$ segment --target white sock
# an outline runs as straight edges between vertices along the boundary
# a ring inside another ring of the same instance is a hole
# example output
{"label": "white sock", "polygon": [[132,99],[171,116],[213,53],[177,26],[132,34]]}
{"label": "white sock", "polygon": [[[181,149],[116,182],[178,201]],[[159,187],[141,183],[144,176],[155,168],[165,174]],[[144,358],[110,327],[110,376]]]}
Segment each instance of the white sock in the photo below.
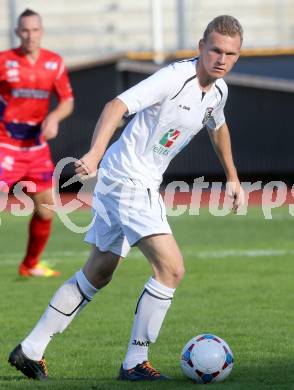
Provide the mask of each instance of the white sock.
{"label": "white sock", "polygon": [[75,317],[89,301],[91,301],[94,295],[98,290],[87,280],[81,269],[70,279],[63,284],[57,291],[50,302],[48,307],[36,325],[28,336],[21,343],[24,354],[29,358],[33,360],[40,361],[44,354],[46,348],[54,334],[63,332]]}
{"label": "white sock", "polygon": [[126,355],[123,364],[123,369],[130,369],[134,367],[139,363],[148,360],[148,347],[151,341],[153,344],[156,340],[160,331],[163,321],[171,303],[175,289],[167,287],[163,285],[151,277],[144,287],[145,287],[138,301],[135,313],[135,317],[132,331]]}

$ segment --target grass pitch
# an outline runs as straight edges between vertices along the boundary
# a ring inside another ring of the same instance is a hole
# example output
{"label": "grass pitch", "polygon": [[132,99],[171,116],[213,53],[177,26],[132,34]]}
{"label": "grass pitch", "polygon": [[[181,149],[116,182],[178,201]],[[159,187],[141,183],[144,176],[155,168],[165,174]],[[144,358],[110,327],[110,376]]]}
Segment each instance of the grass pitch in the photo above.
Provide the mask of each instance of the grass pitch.
{"label": "grass pitch", "polygon": [[[212,217],[206,209],[202,209],[199,216],[185,216],[169,218],[175,234],[185,258],[187,274],[178,289],[157,343],[151,347],[149,356],[155,367],[173,378],[169,383],[122,383],[116,379],[127,345],[137,299],[145,281],[150,277],[150,268],[138,250],[133,248],[128,259],[120,265],[111,284],[98,294],[95,299],[62,335],[57,335],[48,347],[46,354],[51,379],[44,384],[28,380],[7,364],[8,354],[26,335],[39,318],[57,287],[83,265],[88,253],[88,245],[83,243],[83,236],[68,231],[56,217],[52,236],[43,257],[63,272],[58,279],[20,279],[17,275],[17,267],[24,251],[25,241],[24,227],[28,220],[26,217],[14,217],[6,213],[1,213],[0,237],[1,241],[0,270],[1,313],[0,318],[0,389],[76,389],[194,389],[196,385],[184,377],[179,366],[179,358],[183,345],[195,335],[206,332],[213,333],[225,339],[234,351],[235,366],[229,378],[223,383],[215,385],[217,389],[294,389],[293,298],[294,253],[293,232],[293,220],[286,207],[275,210],[272,220],[265,220],[259,208],[251,208],[247,216]],[[90,211],[80,211],[70,216],[82,226],[90,221]]]}

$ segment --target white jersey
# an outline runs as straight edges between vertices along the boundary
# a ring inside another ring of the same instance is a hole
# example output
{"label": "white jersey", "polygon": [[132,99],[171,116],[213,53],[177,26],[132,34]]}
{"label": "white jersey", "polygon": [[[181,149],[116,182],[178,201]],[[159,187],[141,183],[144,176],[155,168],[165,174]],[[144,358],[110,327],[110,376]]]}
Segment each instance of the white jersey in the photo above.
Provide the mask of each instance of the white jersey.
{"label": "white jersey", "polygon": [[105,174],[117,180],[130,178],[140,183],[144,186],[152,188],[158,188],[162,180],[162,176],[171,161],[191,140],[205,126],[217,130],[225,121],[223,109],[227,98],[227,86],[223,79],[217,80],[205,95],[199,87],[196,71],[196,59],[191,59],[174,63],[163,68],[117,97],[127,105],[129,115],[137,113],[126,127],[121,136],[107,151],[101,163],[100,167]]}

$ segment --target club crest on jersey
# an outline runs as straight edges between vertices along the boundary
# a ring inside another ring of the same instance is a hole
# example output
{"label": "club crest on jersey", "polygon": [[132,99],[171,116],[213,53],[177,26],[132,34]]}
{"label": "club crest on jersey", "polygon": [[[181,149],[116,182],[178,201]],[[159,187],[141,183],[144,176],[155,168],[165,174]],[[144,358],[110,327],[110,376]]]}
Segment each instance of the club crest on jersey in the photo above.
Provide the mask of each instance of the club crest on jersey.
{"label": "club crest on jersey", "polygon": [[58,63],[54,61],[49,61],[45,62],[45,69],[52,70],[56,70],[58,66]]}
{"label": "club crest on jersey", "polygon": [[9,83],[18,82],[20,81],[19,76],[19,69],[17,68],[8,68],[6,72],[7,80]]}
{"label": "club crest on jersey", "polygon": [[213,107],[210,107],[206,108],[206,109],[202,122],[203,125],[206,125],[208,121],[212,115],[213,109]]}
{"label": "club crest on jersey", "polygon": [[18,61],[14,60],[7,60],[5,64],[6,66],[6,68],[19,68],[19,64]]}
{"label": "club crest on jersey", "polygon": [[180,135],[180,131],[176,129],[169,129],[162,137],[159,142],[159,145],[154,145],[153,147],[153,151],[158,154],[163,155],[168,155],[169,153],[169,148],[171,148],[176,140],[179,136]]}

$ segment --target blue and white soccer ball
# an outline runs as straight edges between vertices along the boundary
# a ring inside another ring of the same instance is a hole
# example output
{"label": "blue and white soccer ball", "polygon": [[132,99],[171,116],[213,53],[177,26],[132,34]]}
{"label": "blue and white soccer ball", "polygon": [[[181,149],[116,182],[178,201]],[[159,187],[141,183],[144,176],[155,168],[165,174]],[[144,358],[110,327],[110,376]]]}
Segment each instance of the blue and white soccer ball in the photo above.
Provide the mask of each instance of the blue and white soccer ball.
{"label": "blue and white soccer ball", "polygon": [[223,381],[230,373],[233,367],[233,354],[227,343],[219,337],[211,334],[202,334],[191,339],[184,347],[181,356],[181,367],[184,373],[190,378],[201,384],[211,383]]}

